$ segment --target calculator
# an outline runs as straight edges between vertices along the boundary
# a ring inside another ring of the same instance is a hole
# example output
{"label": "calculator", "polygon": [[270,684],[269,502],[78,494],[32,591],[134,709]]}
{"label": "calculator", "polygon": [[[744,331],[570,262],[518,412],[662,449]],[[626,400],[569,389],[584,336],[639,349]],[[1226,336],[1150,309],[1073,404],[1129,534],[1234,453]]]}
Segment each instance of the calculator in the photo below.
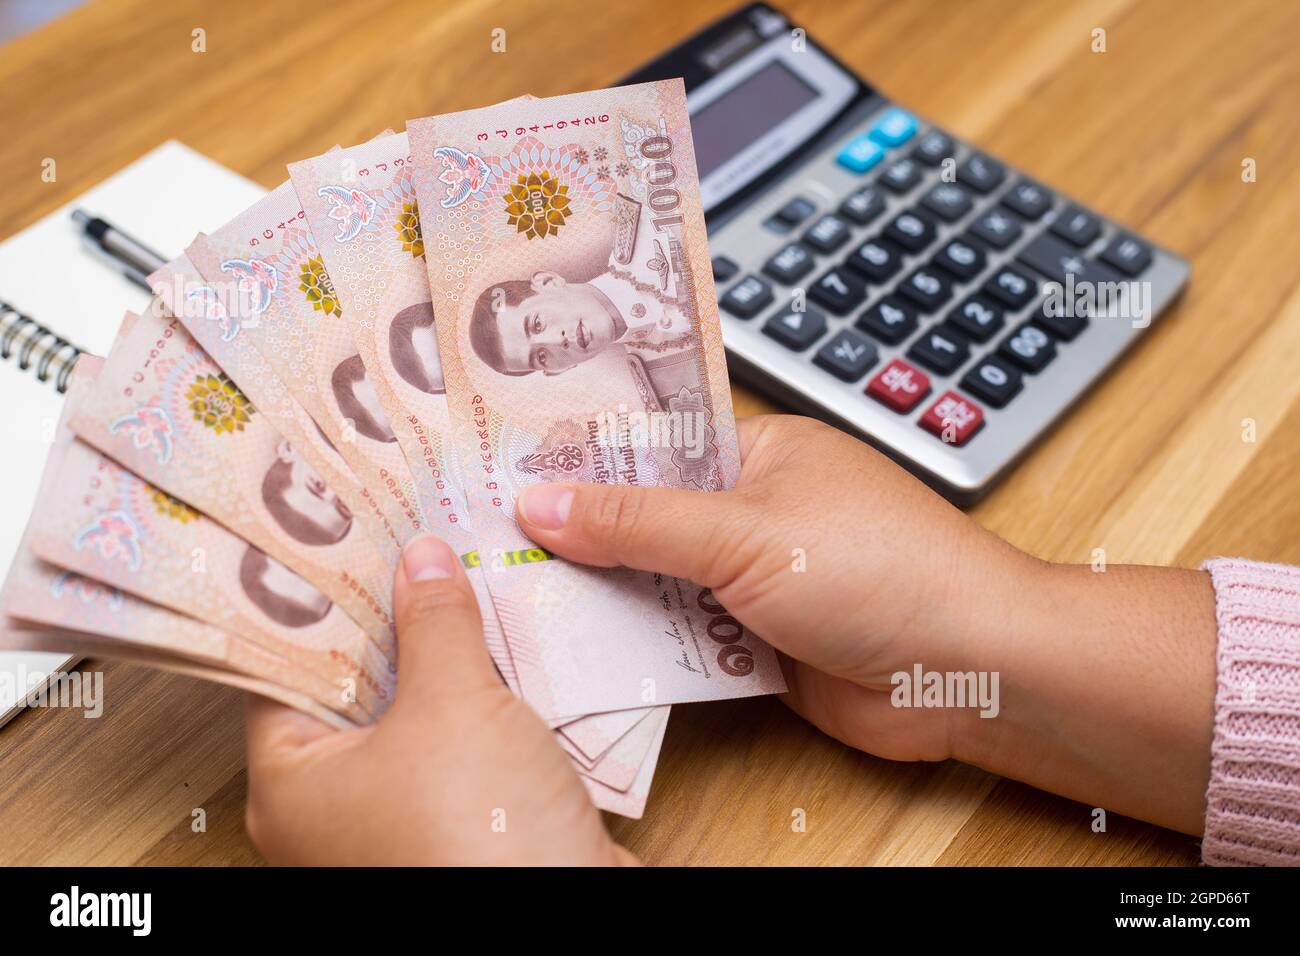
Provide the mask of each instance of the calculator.
{"label": "calculator", "polygon": [[959,505],[975,501],[1124,353],[1181,292],[1189,276],[1188,262],[883,97],[770,6],[760,3],[741,8],[623,80],[629,83],[681,76],[685,82],[726,350],[732,374],[779,401],[867,439]]}

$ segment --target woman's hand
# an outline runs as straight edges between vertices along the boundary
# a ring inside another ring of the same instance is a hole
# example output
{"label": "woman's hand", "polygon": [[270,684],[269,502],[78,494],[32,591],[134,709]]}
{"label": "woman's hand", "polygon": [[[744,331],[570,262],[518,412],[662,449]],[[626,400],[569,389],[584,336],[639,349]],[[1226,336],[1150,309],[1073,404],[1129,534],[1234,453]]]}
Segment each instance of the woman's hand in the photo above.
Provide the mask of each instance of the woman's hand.
{"label": "woman's hand", "polygon": [[247,709],[249,788],[246,820],[251,839],[271,862],[285,864],[422,864],[599,865],[634,861],[630,854],[613,843],[580,782],[547,726],[501,683],[485,648],[477,603],[456,555],[439,539],[427,534],[407,544],[393,590],[401,658],[395,702],[375,726],[341,733],[284,706],[249,695]]}
{"label": "woman's hand", "polygon": [[1017,592],[1046,568],[990,534],[886,458],[845,434],[810,419],[771,415],[739,422],[743,469],[736,489],[705,495],[697,492],[593,485],[532,487],[521,497],[520,525],[537,543],[573,560],[600,566],[620,565],[672,574],[712,588],[716,599],[748,628],[788,656],[789,704],[821,729],[854,747],[896,759],[943,759],[954,755],[952,720],[965,721],[969,715],[943,710],[900,710],[890,706],[890,676],[919,662],[928,670],[975,670],[982,639],[1013,611]]}
{"label": "woman's hand", "polygon": [[[743,469],[736,489],[715,493],[593,485],[552,485],[529,488],[520,500],[520,527],[538,543],[569,559],[600,566],[621,565],[683,577],[712,588],[718,601],[743,624],[787,656],[788,703],[819,728],[850,745],[891,759],[961,759],[1036,785],[1194,833],[1203,817],[1214,696],[1216,631],[1212,590],[1206,574],[1172,569],[1113,567],[1104,573],[1044,563],[1008,546],[862,442],[806,418],[770,416],[739,422]],[[979,707],[895,707],[891,676],[918,666],[928,673],[998,673],[997,717],[981,717]]]}

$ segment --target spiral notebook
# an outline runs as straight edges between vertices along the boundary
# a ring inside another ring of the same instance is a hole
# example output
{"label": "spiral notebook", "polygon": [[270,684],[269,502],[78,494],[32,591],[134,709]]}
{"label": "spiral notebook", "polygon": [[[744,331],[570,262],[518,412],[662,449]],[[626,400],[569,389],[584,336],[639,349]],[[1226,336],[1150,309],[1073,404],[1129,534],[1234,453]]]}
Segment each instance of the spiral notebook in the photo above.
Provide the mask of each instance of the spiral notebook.
{"label": "spiral notebook", "polygon": [[[0,447],[5,455],[3,493],[0,497],[0,581],[5,576],[30,512],[62,400],[59,387],[81,348],[102,355],[109,347],[124,311],[144,308],[149,295],[85,249],[70,212],[77,206],[102,217],[167,256],[180,252],[198,232],[217,228],[264,195],[264,189],[176,141],[164,143],[76,199],[0,244],[0,409]],[[12,717],[33,682],[68,665],[72,659],[58,655],[0,652],[0,724]]]}

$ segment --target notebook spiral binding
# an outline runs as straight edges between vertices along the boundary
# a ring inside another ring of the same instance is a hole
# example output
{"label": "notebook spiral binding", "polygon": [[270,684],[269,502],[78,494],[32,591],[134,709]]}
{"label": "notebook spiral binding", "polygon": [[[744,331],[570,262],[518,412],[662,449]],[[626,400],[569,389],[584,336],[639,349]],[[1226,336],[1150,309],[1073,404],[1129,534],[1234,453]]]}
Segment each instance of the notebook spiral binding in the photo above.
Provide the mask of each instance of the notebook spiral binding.
{"label": "notebook spiral binding", "polygon": [[0,299],[0,359],[9,360],[17,351],[17,367],[26,371],[35,361],[35,374],[38,380],[44,382],[54,375],[56,388],[59,393],[65,393],[68,378],[77,360],[83,351]]}

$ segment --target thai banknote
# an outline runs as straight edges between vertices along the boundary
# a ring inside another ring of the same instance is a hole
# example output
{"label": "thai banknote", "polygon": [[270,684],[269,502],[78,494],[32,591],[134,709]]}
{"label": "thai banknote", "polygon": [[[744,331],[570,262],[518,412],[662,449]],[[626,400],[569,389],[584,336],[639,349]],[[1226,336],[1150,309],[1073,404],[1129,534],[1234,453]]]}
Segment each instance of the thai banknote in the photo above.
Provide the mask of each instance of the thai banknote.
{"label": "thai banknote", "polygon": [[[395,689],[394,669],[361,629],[317,589],[278,562],[183,503],[147,483],[69,434],[57,438],[50,465],[58,470],[59,480],[37,504],[30,530],[30,549],[40,558],[252,640],[291,663],[289,671],[312,679],[316,698],[333,695],[340,711],[359,722],[381,714]],[[281,683],[294,687],[291,673]]]}
{"label": "thai banknote", "polygon": [[734,484],[739,457],[684,92],[679,80],[490,107],[409,122],[408,136],[444,385],[482,561],[524,696],[547,718],[784,690],[774,653],[693,583],[622,569],[591,569],[556,560],[522,535],[514,519],[517,494],[528,485],[552,480],[669,486],[706,492]]}
{"label": "thai banknote", "polygon": [[339,730],[355,728],[355,724],[307,696],[270,681],[220,667],[191,661],[185,656],[137,646],[129,642],[31,624],[20,620],[9,619],[0,622],[0,650],[45,653],[73,654],[82,658],[103,657],[230,686],[271,699],[306,713]]}
{"label": "thai banknote", "polygon": [[627,791],[634,783],[637,775],[645,760],[656,758],[653,749],[656,739],[661,739],[660,731],[669,718],[671,707],[663,706],[644,710],[645,716],[594,761],[561,734],[558,741],[574,763],[580,773],[618,791]]}
{"label": "thai banknote", "polygon": [[[496,666],[511,689],[519,692],[514,667],[484,583],[465,500],[461,458],[450,452],[450,422],[437,345],[407,138],[402,132],[290,165],[290,175],[312,233],[319,238],[318,251],[375,392],[411,468],[430,527],[466,558],[485,621],[486,640]],[[590,716],[560,729],[580,752],[597,759],[646,714],[641,711]]]}
{"label": "thai banknote", "polygon": [[0,649],[66,653],[81,657],[106,657],[173,671],[183,667],[188,674],[256,692],[303,711],[331,726],[346,729],[357,725],[312,696],[310,686],[297,690],[282,683],[288,663],[249,641],[132,596],[110,586],[22,555],[17,556],[1,602],[14,627],[0,626]]}
{"label": "thai banknote", "polygon": [[589,776],[580,774],[580,778],[595,806],[603,810],[638,820],[643,815],[656,768],[668,722],[667,708],[657,708],[647,720],[656,720],[656,715],[662,715],[649,748],[648,754],[641,764],[630,786],[623,790],[615,789]]}
{"label": "thai banknote", "polygon": [[43,472],[36,497],[38,505],[14,556],[0,598],[4,613],[25,621],[77,632],[78,645],[68,649],[83,652],[88,639],[107,640],[142,655],[163,654],[222,670],[235,671],[270,682],[332,708],[342,709],[339,688],[304,671],[300,664],[271,647],[264,647],[239,636],[148,602],[111,585],[44,562],[31,550],[31,541],[40,513],[62,486],[66,475],[60,467],[62,449],[74,441],[68,424],[76,405],[85,401],[104,365],[99,356],[83,355],[69,379],[65,404],[54,434],[55,446]]}
{"label": "thai banknote", "polygon": [[180,255],[148,278],[156,297],[150,308],[178,317],[191,335],[298,451],[328,486],[336,491],[357,519],[366,525],[390,567],[396,568],[401,543],[383,508],[330,443],[307,412],[280,380],[246,335],[227,338],[221,320],[221,309],[216,294],[185,255]]}
{"label": "thai banknote", "polygon": [[305,578],[356,620],[386,654],[396,660],[396,642],[390,605],[391,569],[351,511],[291,443],[194,340],[176,318],[150,312],[134,318],[129,330],[117,338],[86,398],[75,403],[68,424],[75,434],[159,489],[197,509]]}
{"label": "thai banknote", "polygon": [[383,507],[402,542],[429,528],[409,469],[341,313],[341,307],[291,183],[286,182],[210,236],[200,236],[185,252],[215,293],[212,309],[226,339],[247,336],[276,374]]}

